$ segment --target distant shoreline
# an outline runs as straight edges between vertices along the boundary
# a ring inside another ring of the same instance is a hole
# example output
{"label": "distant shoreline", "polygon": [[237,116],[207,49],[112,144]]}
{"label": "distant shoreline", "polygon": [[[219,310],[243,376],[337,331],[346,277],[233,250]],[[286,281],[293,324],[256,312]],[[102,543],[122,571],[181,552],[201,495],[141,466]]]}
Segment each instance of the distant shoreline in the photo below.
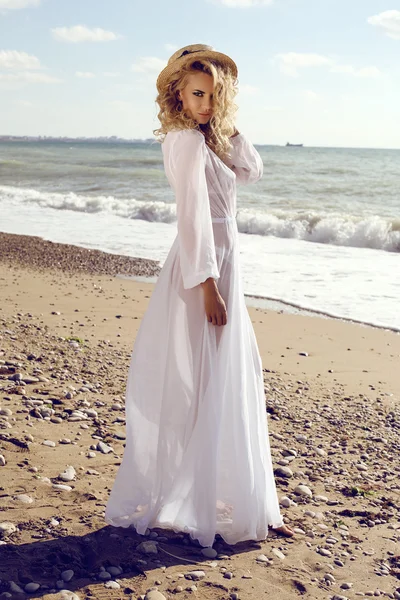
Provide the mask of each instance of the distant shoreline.
{"label": "distant shoreline", "polygon": [[[147,144],[158,143],[157,138],[136,138],[128,139],[115,136],[91,137],[79,137],[35,136],[26,136],[0,135],[0,144],[5,143],[49,143],[82,144],[118,144],[122,145],[141,144]],[[319,149],[332,150],[369,150],[373,151],[380,150],[399,152],[400,148],[372,147],[340,146],[315,146],[307,144],[305,148],[307,150]],[[255,147],[271,147],[286,148],[285,144],[269,143],[265,143],[253,142]]]}
{"label": "distant shoreline", "polygon": [[105,137],[96,137],[92,138],[80,137],[77,138],[67,137],[37,136],[5,136],[0,135],[0,143],[28,142],[35,143],[46,143],[50,142],[69,143],[109,143],[116,144],[149,143],[157,141],[156,138],[152,138],[142,139],[138,138],[130,139],[120,138],[115,136]]}

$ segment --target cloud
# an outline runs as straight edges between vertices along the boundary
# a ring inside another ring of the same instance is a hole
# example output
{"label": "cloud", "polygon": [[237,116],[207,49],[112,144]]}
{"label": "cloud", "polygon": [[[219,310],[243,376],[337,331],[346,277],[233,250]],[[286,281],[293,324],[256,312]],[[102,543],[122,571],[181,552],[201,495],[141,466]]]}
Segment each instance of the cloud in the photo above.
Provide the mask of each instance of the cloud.
{"label": "cloud", "polygon": [[91,72],[84,72],[78,71],[75,73],[76,77],[86,79],[94,78],[95,76],[95,74]]}
{"label": "cloud", "polygon": [[324,67],[328,68],[330,72],[348,74],[357,77],[376,77],[382,74],[377,67],[371,66],[360,68],[356,68],[351,65],[345,65],[337,63],[335,59],[327,56],[315,54],[299,53],[290,52],[290,53],[276,55],[275,59],[278,60],[281,72],[289,76],[298,77],[301,70],[307,68]]}
{"label": "cloud", "polygon": [[180,48],[176,45],[167,43],[164,46],[166,50],[173,53],[179,49]]}
{"label": "cloud", "polygon": [[0,81],[12,82],[19,83],[61,83],[62,80],[48,75],[43,73],[32,72],[10,73],[0,73]]}
{"label": "cloud", "polygon": [[308,100],[313,101],[318,101],[320,98],[319,94],[311,90],[304,90],[302,93],[304,97]]}
{"label": "cloud", "polygon": [[372,16],[367,19],[367,22],[372,25],[380,27],[383,29],[387,36],[393,39],[400,39],[400,11],[396,10],[388,10],[379,14]]}
{"label": "cloud", "polygon": [[354,74],[354,75],[360,77],[376,77],[381,75],[382,74],[380,70],[377,67],[373,66],[368,66],[370,67],[366,67],[356,70]]}
{"label": "cloud", "polygon": [[13,50],[2,50],[0,53],[0,69],[25,70],[30,70],[41,69],[40,61],[36,56],[30,55],[26,53]]}
{"label": "cloud", "polygon": [[272,4],[273,0],[208,0],[216,4],[224,5],[228,7],[239,8],[247,8],[257,6],[269,5]]}
{"label": "cloud", "polygon": [[263,109],[264,111],[269,112],[283,112],[285,109],[283,107],[277,106],[264,106]]}
{"label": "cloud", "polygon": [[160,59],[156,57],[142,57],[137,62],[132,65],[131,70],[135,72],[144,73],[158,73],[166,66],[167,62],[166,60]]}
{"label": "cloud", "polygon": [[290,52],[288,53],[276,55],[276,59],[279,61],[281,72],[287,75],[296,77],[298,74],[298,70],[303,68],[316,67],[333,64],[333,60],[325,56],[311,53],[298,53]]}
{"label": "cloud", "polygon": [[256,94],[259,90],[260,89],[256,87],[248,84],[241,84],[243,85],[239,85],[239,93],[243,94],[244,95],[252,95]]}
{"label": "cloud", "polygon": [[77,25],[72,27],[63,27],[55,28],[51,30],[54,40],[72,43],[87,42],[104,42],[116,40],[121,36],[111,31],[109,31],[99,28],[91,28],[81,25]]}
{"label": "cloud", "polygon": [[28,53],[12,50],[2,50],[0,53],[0,82],[19,83],[60,83],[61,80],[45,73],[43,68],[39,60],[36,56],[27,54]]}
{"label": "cloud", "polygon": [[29,6],[38,6],[41,0],[0,0],[0,11],[4,9],[7,10],[15,10],[22,9]]}
{"label": "cloud", "polygon": [[330,70],[332,72],[349,74],[358,77],[376,77],[381,75],[381,71],[377,67],[373,66],[365,67],[358,69],[350,65],[333,65]]}

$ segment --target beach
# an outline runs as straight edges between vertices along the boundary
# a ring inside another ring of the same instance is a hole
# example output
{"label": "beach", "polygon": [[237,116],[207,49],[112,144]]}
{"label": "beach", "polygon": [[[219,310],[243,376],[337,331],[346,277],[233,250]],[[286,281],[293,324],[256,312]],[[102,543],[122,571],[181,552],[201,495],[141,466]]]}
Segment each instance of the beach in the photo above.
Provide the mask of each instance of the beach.
{"label": "beach", "polygon": [[77,594],[64,597],[105,599],[144,598],[147,591],[156,587],[165,598],[237,599],[292,598],[332,599],[383,596],[400,599],[400,379],[399,375],[400,335],[394,331],[331,318],[294,314],[248,306],[263,363],[267,420],[278,492],[285,522],[297,531],[291,540],[271,531],[266,540],[229,546],[219,539],[207,557],[186,535],[158,528],[141,537],[131,529],[112,528],[104,523],[104,508],[125,447],[124,388],[136,334],[155,285],[128,277],[157,277],[159,262],[46,241],[40,238],[2,233],[0,237],[0,511],[0,598],[62,598],[54,593],[64,588]]}

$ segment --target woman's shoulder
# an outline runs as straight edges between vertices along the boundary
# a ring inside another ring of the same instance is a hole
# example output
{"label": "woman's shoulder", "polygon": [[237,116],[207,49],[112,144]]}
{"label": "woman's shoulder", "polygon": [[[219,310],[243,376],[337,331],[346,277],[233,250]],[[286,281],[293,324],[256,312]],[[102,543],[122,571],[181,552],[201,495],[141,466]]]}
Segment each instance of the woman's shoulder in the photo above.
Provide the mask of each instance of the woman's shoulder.
{"label": "woman's shoulder", "polygon": [[191,128],[184,129],[175,129],[168,131],[164,139],[164,143],[167,142],[180,140],[189,142],[191,141],[198,140],[201,142],[205,142],[205,138],[203,134],[199,130]]}

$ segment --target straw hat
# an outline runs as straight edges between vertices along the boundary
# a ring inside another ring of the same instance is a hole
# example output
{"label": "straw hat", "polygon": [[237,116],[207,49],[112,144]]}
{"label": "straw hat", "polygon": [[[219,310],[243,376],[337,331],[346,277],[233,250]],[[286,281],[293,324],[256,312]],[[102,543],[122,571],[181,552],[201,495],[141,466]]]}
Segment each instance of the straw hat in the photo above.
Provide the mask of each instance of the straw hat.
{"label": "straw hat", "polygon": [[207,58],[212,60],[219,64],[224,70],[231,71],[232,75],[237,79],[238,70],[234,61],[228,56],[222,53],[216,51],[210,46],[203,44],[192,44],[184,47],[175,52],[170,58],[167,65],[158,76],[156,85],[159,92],[171,77],[171,76],[180,71],[181,68],[188,63]]}

